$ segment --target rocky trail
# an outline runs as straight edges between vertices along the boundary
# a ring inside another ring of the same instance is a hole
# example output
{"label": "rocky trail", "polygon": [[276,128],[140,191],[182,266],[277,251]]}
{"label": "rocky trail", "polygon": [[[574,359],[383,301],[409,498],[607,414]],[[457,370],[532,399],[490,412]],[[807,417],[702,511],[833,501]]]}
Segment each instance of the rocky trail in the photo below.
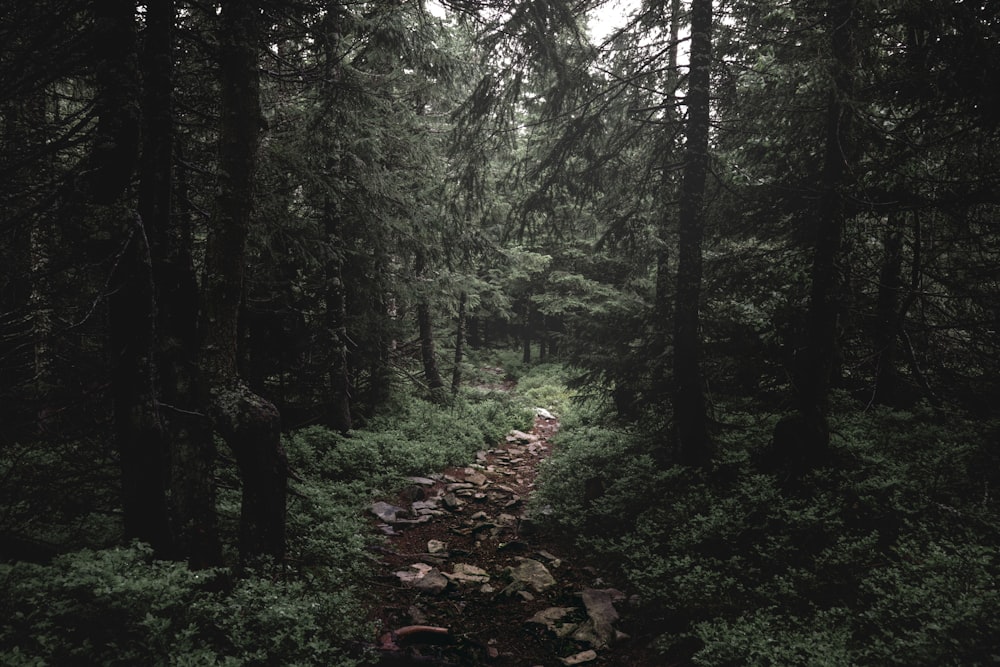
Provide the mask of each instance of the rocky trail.
{"label": "rocky trail", "polygon": [[646,667],[660,664],[631,636],[640,630],[631,628],[627,610],[636,602],[614,586],[614,574],[600,571],[568,546],[544,535],[530,515],[526,502],[533,490],[539,462],[551,453],[550,439],[560,427],[554,416],[539,408],[531,432],[513,431],[493,449],[479,452],[469,465],[409,479],[410,485],[397,497],[372,504],[373,528],[388,537],[371,547],[378,560],[376,624],[379,628],[376,644],[381,665],[480,666],[521,667],[577,665]]}

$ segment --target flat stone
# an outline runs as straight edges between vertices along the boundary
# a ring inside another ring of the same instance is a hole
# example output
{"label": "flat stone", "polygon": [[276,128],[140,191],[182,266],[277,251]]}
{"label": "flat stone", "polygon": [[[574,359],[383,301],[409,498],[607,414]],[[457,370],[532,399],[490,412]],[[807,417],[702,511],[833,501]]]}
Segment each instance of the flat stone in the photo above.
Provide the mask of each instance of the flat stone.
{"label": "flat stone", "polygon": [[435,510],[439,508],[439,503],[435,500],[420,500],[412,503],[411,506],[414,512],[419,513],[423,510]]}
{"label": "flat stone", "polygon": [[520,442],[524,443],[535,442],[540,438],[536,435],[517,430],[512,430],[506,438],[507,442]]}
{"label": "flat stone", "polygon": [[455,563],[452,574],[444,573],[444,576],[450,580],[467,584],[484,584],[490,580],[490,574],[485,570],[473,565],[462,563]]}
{"label": "flat stone", "polygon": [[433,554],[437,554],[442,553],[447,551],[447,546],[445,542],[433,539],[428,541],[427,545],[427,549],[428,553]]}
{"label": "flat stone", "polygon": [[526,621],[527,623],[543,625],[550,630],[554,630],[558,626],[560,621],[575,610],[573,607],[551,607],[539,611]]}
{"label": "flat stone", "polygon": [[448,581],[437,568],[425,563],[413,563],[405,570],[401,570],[394,573],[404,585],[427,592],[436,593],[443,591],[448,585]]}
{"label": "flat stone", "polygon": [[467,475],[466,478],[467,482],[471,483],[477,486],[482,486],[487,483],[488,479],[483,473],[475,472]]}
{"label": "flat stone", "polygon": [[392,505],[383,501],[375,501],[371,507],[371,512],[380,519],[388,523],[395,523],[399,514],[404,515],[408,513],[406,509]]}
{"label": "flat stone", "polygon": [[507,571],[512,580],[511,584],[504,589],[504,594],[511,595],[523,590],[530,589],[537,593],[541,593],[555,585],[556,581],[543,564],[535,560],[526,558],[519,558],[519,564],[514,567],[508,567]]}
{"label": "flat stone", "polygon": [[595,648],[603,648],[613,643],[616,638],[616,632],[613,624],[619,620],[619,616],[613,604],[614,593],[620,593],[612,589],[586,589],[581,594],[588,616],[588,618],[573,635],[573,639],[590,645]]}
{"label": "flat stone", "polygon": [[567,667],[593,661],[597,659],[597,653],[593,650],[588,650],[574,655],[559,659],[562,664],[567,666]]}
{"label": "flat stone", "polygon": [[411,476],[413,477],[406,477],[406,480],[414,484],[421,486],[432,486],[436,483],[435,480],[427,477]]}
{"label": "flat stone", "polygon": [[461,507],[462,503],[457,497],[454,493],[449,493],[442,496],[442,501],[445,507],[451,510]]}

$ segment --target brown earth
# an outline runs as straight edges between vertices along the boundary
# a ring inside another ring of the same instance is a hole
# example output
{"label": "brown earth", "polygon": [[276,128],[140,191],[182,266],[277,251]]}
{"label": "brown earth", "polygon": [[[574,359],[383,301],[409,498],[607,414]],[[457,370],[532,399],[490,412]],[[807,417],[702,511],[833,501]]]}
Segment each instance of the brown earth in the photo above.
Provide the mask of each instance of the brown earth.
{"label": "brown earth", "polygon": [[[385,541],[371,546],[379,561],[373,619],[378,629],[375,642],[381,665],[399,665],[528,667],[579,664],[597,666],[660,667],[668,663],[646,646],[650,633],[643,629],[619,575],[606,571],[574,551],[567,540],[547,536],[530,517],[525,504],[534,488],[539,463],[551,453],[551,438],[558,429],[558,421],[537,417],[530,434],[514,432],[495,448],[478,454],[476,462],[467,467],[452,468],[425,479],[414,478],[414,484],[389,503],[404,510],[388,520],[373,519],[372,532],[386,534]],[[537,587],[510,585],[512,569],[540,563],[555,579]],[[539,612],[563,607],[561,619],[549,625],[525,622]],[[585,629],[603,625],[603,633],[587,638]],[[599,598],[606,601],[604,611],[590,603]],[[418,511],[430,518],[419,519]]]}

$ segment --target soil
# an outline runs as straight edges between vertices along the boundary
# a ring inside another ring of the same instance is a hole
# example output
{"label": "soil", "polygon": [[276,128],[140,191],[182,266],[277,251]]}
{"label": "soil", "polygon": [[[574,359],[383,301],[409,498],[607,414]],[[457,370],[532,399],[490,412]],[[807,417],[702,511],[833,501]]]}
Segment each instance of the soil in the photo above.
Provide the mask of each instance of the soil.
{"label": "soil", "polygon": [[[661,667],[667,663],[646,645],[651,633],[642,627],[621,576],[587,560],[584,554],[576,553],[567,539],[546,535],[527,514],[526,503],[535,486],[539,463],[552,452],[551,438],[559,428],[558,420],[537,417],[530,435],[538,437],[530,446],[513,436],[487,452],[480,452],[471,466],[448,469],[412,487],[387,502],[408,509],[415,500],[438,499],[457,485],[473,483],[459,490],[461,506],[449,508],[423,524],[384,523],[373,518],[372,533],[391,533],[371,548],[380,562],[373,619],[378,629],[374,643],[382,665],[542,667],[581,664],[596,666]],[[566,636],[561,638],[542,624],[525,622],[538,612],[553,607],[572,607],[565,621],[579,623],[588,619],[580,594],[586,589],[612,589],[619,618],[613,625],[618,635],[606,646],[595,646]],[[490,577],[486,586],[452,581],[441,591],[418,590],[395,574],[415,563],[424,563],[447,575],[458,562],[486,570]],[[509,572],[526,558],[542,563],[557,581],[547,590],[505,594]],[[431,540],[443,542],[447,550],[429,554]],[[574,657],[587,660],[581,663],[563,662]]]}

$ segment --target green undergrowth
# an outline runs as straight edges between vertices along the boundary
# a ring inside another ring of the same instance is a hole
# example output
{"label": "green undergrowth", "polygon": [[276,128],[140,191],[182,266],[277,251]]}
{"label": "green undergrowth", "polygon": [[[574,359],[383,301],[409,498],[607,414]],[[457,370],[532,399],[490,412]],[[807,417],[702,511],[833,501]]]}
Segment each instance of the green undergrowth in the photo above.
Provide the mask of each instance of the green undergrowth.
{"label": "green undergrowth", "polygon": [[910,412],[862,411],[842,400],[833,423],[834,457],[830,464],[799,479],[763,471],[757,463],[778,417],[730,405],[724,413],[726,425],[715,434],[721,449],[710,472],[657,464],[649,454],[657,440],[639,430],[606,426],[611,421],[595,409],[580,408],[564,417],[554,456],[545,463],[534,503],[555,529],[575,536],[579,547],[625,575],[632,591],[640,596],[645,628],[668,659],[689,659],[697,665],[980,665],[1000,662],[1000,548],[1000,508],[994,496],[997,470],[997,426],[921,408]]}
{"label": "green undergrowth", "polygon": [[[293,474],[287,512],[288,556],[285,562],[238,574],[229,567],[192,573],[184,564],[156,560],[144,545],[114,548],[75,548],[44,564],[26,562],[0,563],[0,665],[321,665],[340,667],[360,664],[374,631],[365,624],[366,606],[374,596],[367,545],[372,539],[365,511],[372,499],[393,492],[407,475],[424,474],[473,460],[475,452],[499,442],[510,429],[530,427],[532,400],[500,392],[469,392],[441,405],[404,395],[363,428],[343,435],[315,426],[288,433],[284,442]],[[238,481],[226,465],[220,465],[219,511],[225,537],[239,513]],[[31,474],[44,480],[41,467]]]}

